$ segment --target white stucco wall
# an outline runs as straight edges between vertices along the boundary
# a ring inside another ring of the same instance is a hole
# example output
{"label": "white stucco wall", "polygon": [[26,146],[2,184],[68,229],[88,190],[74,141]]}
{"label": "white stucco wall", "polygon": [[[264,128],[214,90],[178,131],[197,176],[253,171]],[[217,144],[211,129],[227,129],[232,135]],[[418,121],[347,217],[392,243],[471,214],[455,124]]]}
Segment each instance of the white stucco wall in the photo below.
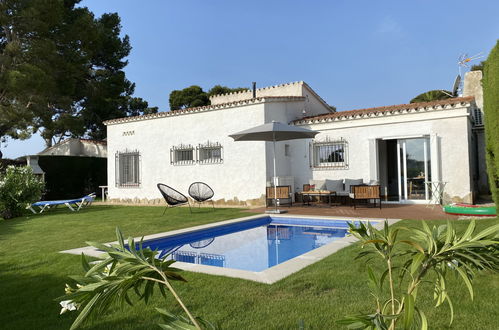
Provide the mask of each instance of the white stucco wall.
{"label": "white stucco wall", "polygon": [[[285,84],[261,88],[257,88],[256,93],[256,97],[275,96],[303,96],[302,89],[303,82],[294,82]],[[253,96],[253,90],[247,90],[247,91],[225,94],[215,95],[210,97],[211,105],[221,104],[229,102],[251,99]]]}
{"label": "white stucco wall", "polygon": [[[269,96],[273,97],[282,96],[296,96],[305,97],[305,101],[300,110],[300,115],[302,115],[302,111],[306,110],[306,116],[312,116],[331,112],[330,108],[305,82],[302,81],[296,82],[256,89],[256,97],[264,97]],[[248,91],[210,96],[211,105],[224,104],[224,103],[251,99],[253,96],[253,92],[249,89]]]}
{"label": "white stucco wall", "polygon": [[[156,187],[156,183],[164,183],[186,194],[191,182],[202,181],[210,185],[215,191],[214,199],[237,204],[241,201],[256,202],[264,195],[266,182],[272,177],[273,171],[272,157],[273,147],[271,142],[235,142],[227,135],[274,120],[288,123],[301,117],[306,100],[285,98],[247,101],[183,112],[177,112],[169,116],[141,117],[108,123],[108,181],[110,199],[130,201],[162,199]],[[380,139],[397,139],[421,136],[429,136],[432,159],[432,181],[441,180],[447,182],[445,191],[447,200],[471,201],[473,188],[472,177],[470,106],[466,105],[456,105],[422,110],[344,120],[310,122],[300,125],[320,132],[315,139],[345,139],[348,143],[348,167],[344,169],[311,169],[310,164],[310,139],[278,142],[276,146],[277,176],[294,176],[294,189],[298,190],[311,179],[362,179],[366,182],[374,178],[372,174],[385,164],[378,163],[372,153],[373,141]],[[170,147],[182,144],[196,146],[207,141],[220,143],[223,147],[223,163],[206,165],[196,164],[179,166],[170,164]],[[141,157],[141,187],[116,187],[115,182],[115,153],[127,150],[139,150]],[[289,156],[285,155],[285,145],[289,145]],[[315,107],[317,113],[324,113],[324,109]]]}
{"label": "white stucco wall", "polygon": [[[296,146],[308,145],[311,139],[301,139],[299,140],[295,140],[281,141],[276,143],[276,153],[277,175],[278,177],[287,176],[293,176],[292,165],[293,159],[299,155],[294,151],[298,150]],[[267,122],[276,121],[285,123],[289,123],[303,117],[302,111],[304,106],[305,101],[300,102],[274,103],[266,103],[265,120]],[[269,181],[273,176],[273,144],[269,141],[267,144],[267,177]],[[290,156],[285,156],[285,144],[289,145]]]}
{"label": "white stucco wall", "polygon": [[[382,139],[412,137],[425,135],[429,137],[437,137],[440,145],[440,165],[432,157],[432,166],[433,180],[437,179],[437,172],[441,173],[441,180],[447,182],[445,191],[448,199],[453,198],[471,201],[471,191],[473,190],[471,182],[470,147],[470,119],[467,107],[460,107],[446,110],[389,116],[385,117],[338,121],[305,125],[303,127],[321,131],[315,138],[321,140],[327,137],[334,140],[342,138],[348,142],[348,167],[344,169],[311,169],[309,159],[309,145],[305,144],[294,145],[293,154],[298,154],[293,159],[291,165],[296,187],[300,188],[303,183],[308,183],[309,179],[362,179],[367,182],[372,179],[371,174],[371,162],[376,162],[375,158],[370,160],[369,141],[375,139]],[[435,144],[431,143],[430,149],[435,149]]]}
{"label": "white stucco wall", "polygon": [[[156,186],[157,183],[164,183],[187,195],[188,188],[191,183],[197,181],[205,182],[212,187],[215,193],[214,200],[224,199],[231,200],[237,197],[240,200],[260,198],[265,189],[265,142],[235,142],[227,135],[264,123],[264,103],[204,112],[117,124],[108,126],[108,162],[109,198],[123,200],[162,198]],[[170,164],[170,147],[182,144],[190,144],[194,146],[208,141],[220,143],[223,147],[223,163],[213,164],[174,165]],[[141,157],[141,187],[116,187],[115,182],[115,154],[126,150],[139,150]]]}

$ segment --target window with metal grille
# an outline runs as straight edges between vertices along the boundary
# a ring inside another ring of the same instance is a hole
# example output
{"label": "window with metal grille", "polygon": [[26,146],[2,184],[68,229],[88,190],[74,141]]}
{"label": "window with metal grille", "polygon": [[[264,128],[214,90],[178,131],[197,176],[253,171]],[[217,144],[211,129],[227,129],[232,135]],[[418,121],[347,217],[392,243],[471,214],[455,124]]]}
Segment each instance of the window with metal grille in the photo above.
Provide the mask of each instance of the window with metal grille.
{"label": "window with metal grille", "polygon": [[317,168],[344,168],[348,166],[347,153],[347,142],[343,140],[331,141],[327,140],[325,141],[314,141],[311,145],[311,149],[312,153],[311,157],[312,163],[312,167]]}
{"label": "window with metal grille", "polygon": [[195,163],[194,154],[194,147],[190,145],[181,145],[177,146],[173,146],[170,150],[170,152],[171,164],[176,165],[188,165],[193,164]]}
{"label": "window with metal grille", "polygon": [[116,186],[123,187],[135,187],[140,185],[140,153],[137,151],[126,151],[124,152],[116,152],[115,158]]}
{"label": "window with metal grille", "polygon": [[198,158],[198,162],[201,164],[208,164],[223,163],[223,153],[222,155],[223,148],[218,142],[216,143],[207,142],[206,144],[199,144],[197,148]]}

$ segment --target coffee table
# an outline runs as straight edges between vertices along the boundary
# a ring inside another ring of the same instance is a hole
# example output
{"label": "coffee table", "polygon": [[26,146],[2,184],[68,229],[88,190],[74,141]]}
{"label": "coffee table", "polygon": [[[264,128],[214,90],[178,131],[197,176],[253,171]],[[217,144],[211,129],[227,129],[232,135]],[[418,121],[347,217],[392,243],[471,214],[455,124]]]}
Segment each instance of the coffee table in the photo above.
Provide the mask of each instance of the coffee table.
{"label": "coffee table", "polygon": [[[332,198],[337,196],[335,191],[319,190],[310,190],[312,191],[308,191],[298,192],[298,194],[302,196],[302,199],[303,205],[311,206],[310,202],[313,196],[318,197],[319,203],[322,197],[327,197],[329,206],[330,208],[332,205]],[[305,202],[306,199],[306,204]]]}

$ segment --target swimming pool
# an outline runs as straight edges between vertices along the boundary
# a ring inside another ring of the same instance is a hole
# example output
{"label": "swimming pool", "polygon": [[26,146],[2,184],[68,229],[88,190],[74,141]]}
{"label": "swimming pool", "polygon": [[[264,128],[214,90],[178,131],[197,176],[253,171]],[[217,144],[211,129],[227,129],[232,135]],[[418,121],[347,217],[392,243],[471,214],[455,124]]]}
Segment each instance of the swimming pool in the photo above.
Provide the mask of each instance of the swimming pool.
{"label": "swimming pool", "polygon": [[144,241],[143,246],[160,251],[160,257],[168,255],[170,259],[183,262],[258,272],[262,271],[346,236],[348,227],[347,221],[337,220],[325,220],[305,218],[290,218],[265,216],[241,223],[229,224],[197,231]]}
{"label": "swimming pool", "polygon": [[[368,221],[378,228],[382,228],[384,219],[368,219],[281,215],[258,215],[247,217],[145,236],[143,240],[143,246],[160,251],[161,256],[169,255],[177,261],[174,266],[181,269],[195,272],[239,278],[271,284],[318,261],[355,242],[355,238],[347,235],[348,222]],[[92,246],[62,251],[62,253],[83,254],[90,256],[98,256],[103,253]],[[386,219],[390,225],[400,219]],[[105,244],[116,244],[116,241]],[[139,236],[135,241],[141,241]]]}

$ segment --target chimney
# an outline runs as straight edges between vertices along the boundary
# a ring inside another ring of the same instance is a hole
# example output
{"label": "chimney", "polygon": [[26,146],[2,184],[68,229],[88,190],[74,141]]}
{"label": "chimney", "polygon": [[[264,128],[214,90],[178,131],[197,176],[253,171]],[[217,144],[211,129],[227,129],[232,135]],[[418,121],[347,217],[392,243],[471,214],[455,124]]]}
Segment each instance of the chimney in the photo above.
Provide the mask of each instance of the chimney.
{"label": "chimney", "polygon": [[253,98],[256,98],[256,82],[252,82],[252,88],[253,94]]}

